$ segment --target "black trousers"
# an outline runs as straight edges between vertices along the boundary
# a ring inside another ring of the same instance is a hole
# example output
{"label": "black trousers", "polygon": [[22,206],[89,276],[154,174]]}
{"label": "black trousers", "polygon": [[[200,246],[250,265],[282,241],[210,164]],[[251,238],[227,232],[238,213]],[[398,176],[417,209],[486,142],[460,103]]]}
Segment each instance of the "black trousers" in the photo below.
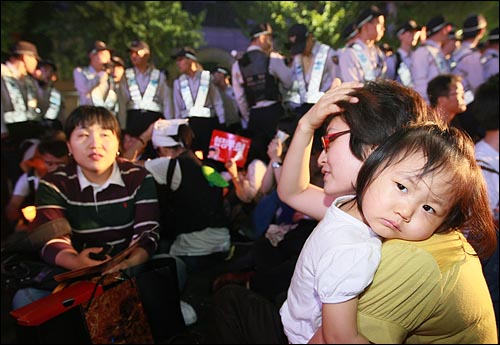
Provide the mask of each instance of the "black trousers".
{"label": "black trousers", "polygon": [[282,105],[279,102],[267,107],[257,108],[251,108],[248,126],[248,134],[252,141],[251,145],[254,152],[267,152],[268,144],[274,137],[277,131],[279,121],[285,116],[285,111]]}
{"label": "black trousers", "polygon": [[221,344],[288,344],[288,340],[284,333],[278,307],[263,297],[250,290],[238,285],[227,285],[216,292],[214,296],[212,315],[210,319],[211,324],[209,328],[208,343]]}

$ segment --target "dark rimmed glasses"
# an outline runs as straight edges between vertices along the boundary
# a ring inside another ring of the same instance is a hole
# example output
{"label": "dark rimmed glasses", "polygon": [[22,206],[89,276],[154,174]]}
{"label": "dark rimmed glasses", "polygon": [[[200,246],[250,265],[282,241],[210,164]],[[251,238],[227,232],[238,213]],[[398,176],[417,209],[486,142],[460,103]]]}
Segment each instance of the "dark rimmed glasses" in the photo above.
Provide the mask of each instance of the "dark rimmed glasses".
{"label": "dark rimmed glasses", "polygon": [[326,151],[324,152],[328,152],[329,145],[335,140],[341,136],[350,132],[350,130],[344,130],[346,131],[342,131],[325,135],[321,137],[323,148]]}

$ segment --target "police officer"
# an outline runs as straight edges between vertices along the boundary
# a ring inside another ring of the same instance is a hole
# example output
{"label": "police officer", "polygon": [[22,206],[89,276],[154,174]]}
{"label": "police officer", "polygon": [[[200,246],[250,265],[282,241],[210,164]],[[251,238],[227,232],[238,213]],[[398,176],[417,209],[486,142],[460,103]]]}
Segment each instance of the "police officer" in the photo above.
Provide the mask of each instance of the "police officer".
{"label": "police officer", "polygon": [[487,42],[486,49],[481,59],[481,63],[483,67],[483,75],[486,80],[492,76],[499,73],[499,28],[497,27],[490,31],[488,37]]}
{"label": "police officer", "polygon": [[35,73],[37,81],[36,85],[37,89],[38,107],[40,109],[40,113],[43,117],[43,122],[45,123],[45,127],[62,130],[62,124],[61,119],[63,118],[64,110],[64,105],[62,96],[60,91],[56,88],[54,84],[57,80],[57,66],[52,60],[43,60],[38,62],[37,69]]}
{"label": "police officer", "polygon": [[207,157],[212,131],[225,125],[225,115],[223,101],[217,87],[213,84],[210,71],[204,70],[202,66],[199,62],[195,50],[189,47],[184,47],[171,57],[175,59],[180,75],[174,82],[173,87],[173,94],[175,114],[175,118],[189,118],[189,124],[195,135],[193,142],[191,147],[193,151],[202,151],[204,155],[203,157]]}
{"label": "police officer", "polygon": [[452,58],[453,53],[460,48],[463,38],[462,34],[463,34],[462,30],[457,30],[454,24],[450,23],[451,28],[448,34],[447,38],[443,44],[441,49],[442,49],[443,54],[449,65],[452,71],[455,65],[455,64]]}
{"label": "police officer", "polygon": [[114,82],[111,73],[111,58],[112,52],[105,42],[99,40],[92,43],[88,50],[89,66],[83,67],[76,67],[73,72],[74,85],[79,95],[79,105],[89,105],[102,106],[110,110],[116,115],[118,110],[118,97],[114,88]]}
{"label": "police officer", "polygon": [[42,122],[43,116],[40,111],[36,92],[36,82],[33,77],[40,59],[37,48],[33,43],[26,41],[18,41],[12,48],[9,57],[6,62],[1,64],[1,136],[2,140],[1,151],[2,164],[5,168],[7,174],[8,184],[13,185],[21,174],[20,164],[22,157],[23,143],[31,144],[29,139],[38,138],[45,132]]}
{"label": "police officer", "polygon": [[396,30],[395,35],[400,40],[400,45],[394,54],[386,58],[387,66],[387,77],[397,81],[406,86],[413,87],[413,79],[411,73],[411,56],[413,49],[417,44],[420,36],[420,31],[421,29],[414,20],[409,20],[403,24]]}
{"label": "police officer", "polygon": [[1,107],[2,111],[1,124],[1,129],[2,139],[7,137],[16,144],[20,144],[24,139],[31,138],[36,138],[40,136],[43,130],[40,125],[40,121],[42,117],[38,108],[35,80],[32,76],[34,75],[40,58],[38,54],[37,48],[33,43],[26,41],[18,41],[11,51],[10,57],[1,67],[2,84],[1,91]]}
{"label": "police officer", "polygon": [[483,69],[480,61],[481,59],[481,52],[477,49],[477,45],[486,32],[487,22],[483,15],[478,15],[474,14],[467,17],[463,25],[463,40],[459,49],[455,50],[452,56],[454,65],[451,71],[455,74],[462,76],[462,81],[465,91],[465,99],[467,104],[473,101],[474,93],[478,86],[484,82]]}
{"label": "police officer", "polygon": [[220,66],[216,66],[212,73],[213,82],[215,86],[219,89],[220,94],[223,101],[224,109],[226,130],[232,133],[238,134],[242,131],[241,118],[230,79],[230,74],[229,70],[224,67]]}
{"label": "police officer", "polygon": [[428,82],[439,74],[445,74],[450,73],[450,67],[446,60],[442,51],[442,44],[446,41],[451,28],[450,23],[446,21],[442,14],[432,18],[427,22],[426,27],[427,38],[424,43],[417,48],[412,55],[411,72],[414,82],[414,89],[423,97],[428,101],[427,88]]}
{"label": "police officer", "polygon": [[292,83],[292,70],[286,65],[284,56],[273,51],[273,32],[270,23],[262,23],[252,28],[250,32],[250,45],[240,59],[233,64],[231,73],[234,92],[242,118],[242,127],[248,130],[247,134],[252,140],[252,147],[259,152],[266,152],[268,144],[276,133],[278,122],[286,114],[282,102],[282,95],[280,91],[280,84],[282,90],[290,90]]}
{"label": "police officer", "polygon": [[298,121],[302,115],[306,113],[329,88],[336,77],[340,77],[338,70],[338,58],[334,49],[327,45],[316,40],[313,35],[304,24],[295,24],[288,30],[288,41],[291,54],[293,58],[292,66],[293,74],[293,80],[292,95],[289,96],[292,103],[295,104],[293,111],[295,120]]}
{"label": "police officer", "polygon": [[[131,43],[128,48],[130,55],[130,60],[133,66],[126,69],[125,73],[120,82],[119,93],[119,118],[122,128],[125,128],[129,134],[135,137],[139,137],[150,125],[158,119],[163,118],[168,119],[173,118],[172,95],[172,91],[167,82],[167,78],[164,72],[157,68],[150,62],[151,54],[149,45],[145,41],[136,40]],[[148,150],[152,154],[154,151],[150,143],[143,143],[148,145]]]}
{"label": "police officer", "polygon": [[340,71],[342,81],[365,81],[374,80],[378,78],[385,78],[386,68],[385,55],[376,43],[381,40],[385,32],[385,18],[383,13],[377,6],[372,6],[361,12],[356,21],[356,26],[359,31],[358,36],[354,43],[346,48],[345,52],[340,55]]}

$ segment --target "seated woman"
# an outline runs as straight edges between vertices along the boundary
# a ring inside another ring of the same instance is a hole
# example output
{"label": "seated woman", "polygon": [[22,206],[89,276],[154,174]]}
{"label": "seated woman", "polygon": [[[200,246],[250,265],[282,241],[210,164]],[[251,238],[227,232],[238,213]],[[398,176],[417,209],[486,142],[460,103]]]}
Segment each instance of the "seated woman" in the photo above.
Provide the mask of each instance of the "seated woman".
{"label": "seated woman", "polygon": [[190,149],[193,137],[193,132],[189,125],[187,119],[178,119],[168,120],[160,119],[155,122],[152,137],[152,144],[158,151],[159,158],[149,160],[144,162],[145,168],[153,175],[159,189],[160,201],[160,206],[162,210],[162,238],[167,238],[170,243],[165,243],[168,253],[182,259],[186,264],[188,273],[206,268],[220,262],[225,258],[230,247],[230,236],[228,226],[228,219],[224,210],[223,189],[209,182],[202,169],[203,162]]}
{"label": "seated woman", "polygon": [[[176,277],[170,270],[175,270],[175,265],[165,259],[161,262],[148,262],[157,249],[159,238],[159,213],[158,202],[154,180],[147,170],[130,162],[118,158],[120,127],[116,117],[108,110],[102,107],[88,106],[79,106],[68,117],[65,126],[68,149],[73,161],[46,176],[40,182],[36,197],[37,215],[32,228],[54,224],[54,220],[65,220],[69,223],[67,235],[54,238],[46,242],[41,250],[41,256],[46,263],[68,270],[74,270],[103,263],[91,256],[100,252],[105,245],[111,249],[105,259],[109,259],[138,241],[138,246],[122,261],[104,273],[126,270],[129,275],[137,276],[138,286],[142,289],[141,275],[151,270],[161,271],[153,284],[147,284],[147,293],[142,294],[144,307],[156,339],[170,334],[160,318],[165,316],[165,308],[169,308],[169,315],[179,315],[182,322]],[[28,288],[17,290],[13,303],[15,309],[50,294],[50,291]],[[164,297],[166,291],[176,297],[167,301],[172,296]],[[164,270],[160,269],[164,265],[169,267]]]}

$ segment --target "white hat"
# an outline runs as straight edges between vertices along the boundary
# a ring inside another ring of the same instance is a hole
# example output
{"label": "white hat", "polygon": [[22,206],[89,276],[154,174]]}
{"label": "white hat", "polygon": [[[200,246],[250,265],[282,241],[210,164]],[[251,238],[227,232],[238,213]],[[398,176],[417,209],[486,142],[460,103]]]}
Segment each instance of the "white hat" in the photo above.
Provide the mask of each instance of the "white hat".
{"label": "white hat", "polygon": [[170,119],[168,120],[164,119],[160,119],[155,122],[152,137],[152,143],[154,148],[163,147],[183,146],[183,142],[178,142],[171,137],[178,134],[179,126],[184,124],[188,124],[188,119]]}

